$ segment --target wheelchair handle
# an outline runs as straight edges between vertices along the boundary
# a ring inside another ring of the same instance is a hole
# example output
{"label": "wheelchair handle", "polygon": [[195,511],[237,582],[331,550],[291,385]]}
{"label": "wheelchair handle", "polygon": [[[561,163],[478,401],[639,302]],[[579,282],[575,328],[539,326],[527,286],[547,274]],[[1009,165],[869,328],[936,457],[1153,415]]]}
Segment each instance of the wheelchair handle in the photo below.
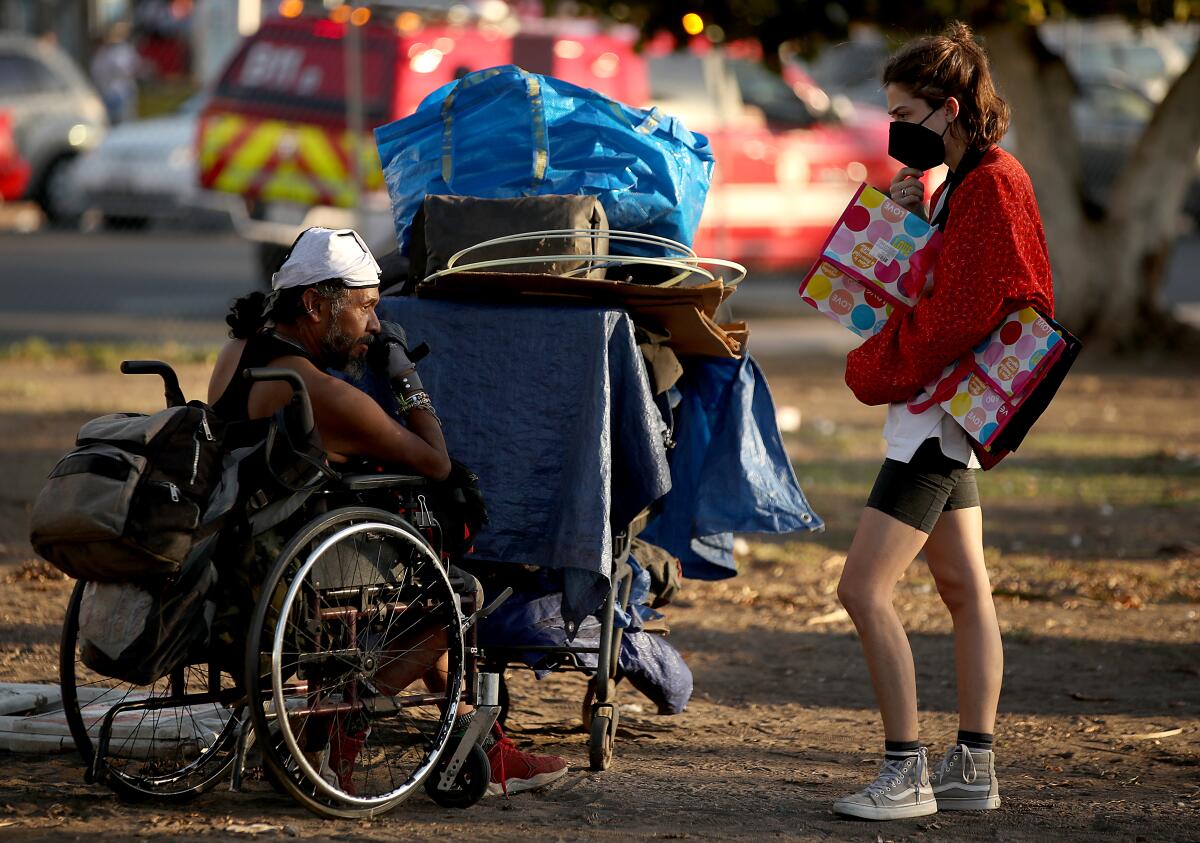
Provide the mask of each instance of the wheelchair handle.
{"label": "wheelchair handle", "polygon": [[186,399],[179,385],[177,375],[169,365],[164,362],[155,360],[125,360],[120,365],[120,371],[124,374],[143,374],[158,375],[164,380],[164,396],[168,407],[182,406],[186,404]]}
{"label": "wheelchair handle", "polygon": [[311,403],[304,382],[295,370],[287,368],[263,367],[245,368],[242,373],[245,379],[252,382],[273,381],[283,381],[289,384],[294,391],[293,400],[298,405],[302,429],[302,434],[306,437],[310,437],[315,428],[315,423]]}

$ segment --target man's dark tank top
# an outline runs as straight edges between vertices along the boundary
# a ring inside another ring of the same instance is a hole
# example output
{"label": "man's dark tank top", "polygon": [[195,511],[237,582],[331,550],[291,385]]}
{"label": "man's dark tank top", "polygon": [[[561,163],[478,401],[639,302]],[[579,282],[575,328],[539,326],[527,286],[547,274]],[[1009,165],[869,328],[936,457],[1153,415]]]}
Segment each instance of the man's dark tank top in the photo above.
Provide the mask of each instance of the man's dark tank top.
{"label": "man's dark tank top", "polygon": [[253,384],[244,378],[243,371],[248,368],[265,367],[282,356],[300,356],[317,365],[312,356],[301,346],[289,341],[270,331],[255,334],[248,338],[232,378],[221,396],[212,405],[213,412],[228,422],[249,420],[248,399]]}

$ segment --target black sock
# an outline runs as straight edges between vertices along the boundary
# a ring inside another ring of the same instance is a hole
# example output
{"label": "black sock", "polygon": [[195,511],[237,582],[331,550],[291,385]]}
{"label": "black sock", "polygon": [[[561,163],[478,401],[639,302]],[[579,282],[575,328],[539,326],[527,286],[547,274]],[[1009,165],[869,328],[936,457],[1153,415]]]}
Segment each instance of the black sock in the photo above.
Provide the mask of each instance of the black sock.
{"label": "black sock", "polygon": [[993,750],[994,735],[991,733],[982,733],[963,730],[959,729],[956,742],[966,746],[971,749],[980,750]]}
{"label": "black sock", "polygon": [[903,759],[918,754],[920,747],[919,741],[895,741],[885,740],[885,757],[892,759]]}
{"label": "black sock", "polygon": [[[460,738],[465,734],[477,713],[474,709],[463,714],[459,714],[456,718],[453,736]],[[488,733],[484,735],[480,743],[481,747],[485,750],[489,748],[496,742],[495,731],[495,725]]]}
{"label": "black sock", "polygon": [[464,734],[469,727],[475,715],[475,710],[464,713],[458,714],[456,718],[453,734],[460,737]]}

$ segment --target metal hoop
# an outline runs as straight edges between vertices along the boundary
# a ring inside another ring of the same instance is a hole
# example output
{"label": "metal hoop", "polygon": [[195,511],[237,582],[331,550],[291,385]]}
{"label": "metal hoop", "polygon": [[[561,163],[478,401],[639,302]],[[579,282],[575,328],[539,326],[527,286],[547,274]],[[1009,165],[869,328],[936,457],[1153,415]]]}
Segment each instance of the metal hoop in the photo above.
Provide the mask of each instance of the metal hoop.
{"label": "metal hoop", "polygon": [[[557,229],[521,233],[489,239],[460,250],[449,258],[446,268],[425,276],[422,283],[432,283],[441,277],[458,273],[531,264],[544,264],[562,261],[586,261],[587,265],[564,273],[569,278],[600,268],[613,266],[646,265],[662,266],[680,270],[676,275],[654,286],[669,287],[678,285],[691,276],[698,275],[710,282],[719,279],[703,265],[722,267],[734,271],[734,280],[720,279],[726,287],[736,287],[747,275],[746,267],[736,262],[699,256],[689,247],[677,241],[656,235],[618,230],[605,231],[592,229]],[[528,255],[458,263],[461,259],[475,251],[496,245],[552,239],[574,239],[579,237],[657,246],[678,254],[670,257],[643,257],[632,255],[592,254]]]}

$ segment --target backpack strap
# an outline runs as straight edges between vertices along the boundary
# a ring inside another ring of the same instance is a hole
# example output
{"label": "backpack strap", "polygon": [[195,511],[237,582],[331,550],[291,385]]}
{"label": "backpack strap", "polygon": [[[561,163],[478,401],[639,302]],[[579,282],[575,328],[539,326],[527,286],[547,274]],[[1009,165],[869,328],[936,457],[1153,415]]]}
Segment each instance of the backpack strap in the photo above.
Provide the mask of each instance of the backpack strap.
{"label": "backpack strap", "polygon": [[286,459],[293,459],[316,471],[318,477],[322,477],[328,481],[340,481],[340,475],[334,471],[321,459],[317,459],[314,453],[319,453],[323,458],[325,452],[312,446],[297,448],[288,434],[287,406],[276,412],[272,423],[269,428],[265,444],[265,460],[267,469],[274,480],[287,490],[294,492],[310,492],[315,489],[317,477],[302,480],[304,472],[297,470],[301,466],[291,465],[284,469],[277,470],[273,460],[281,435],[286,443],[286,447],[290,452]]}

